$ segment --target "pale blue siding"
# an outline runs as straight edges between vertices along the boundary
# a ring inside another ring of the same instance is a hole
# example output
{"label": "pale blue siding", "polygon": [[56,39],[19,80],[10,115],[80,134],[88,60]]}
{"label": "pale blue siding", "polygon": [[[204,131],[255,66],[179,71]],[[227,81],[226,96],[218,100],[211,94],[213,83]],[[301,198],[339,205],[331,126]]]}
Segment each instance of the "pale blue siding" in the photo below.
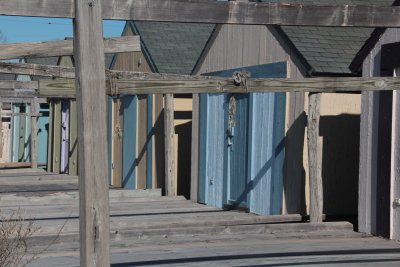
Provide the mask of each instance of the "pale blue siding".
{"label": "pale blue siding", "polygon": [[[282,214],[282,193],[284,157],[285,113],[286,97],[284,93],[253,93],[228,95],[216,94],[204,94],[200,96],[200,136],[199,159],[199,201],[219,208],[226,204],[236,205],[248,208],[250,212],[261,214]],[[230,78],[235,70],[244,70],[250,72],[252,78],[286,78],[286,62],[277,63],[254,66],[238,69],[234,69],[206,74]],[[231,97],[236,110],[234,114],[234,125],[228,125],[229,101]]]}

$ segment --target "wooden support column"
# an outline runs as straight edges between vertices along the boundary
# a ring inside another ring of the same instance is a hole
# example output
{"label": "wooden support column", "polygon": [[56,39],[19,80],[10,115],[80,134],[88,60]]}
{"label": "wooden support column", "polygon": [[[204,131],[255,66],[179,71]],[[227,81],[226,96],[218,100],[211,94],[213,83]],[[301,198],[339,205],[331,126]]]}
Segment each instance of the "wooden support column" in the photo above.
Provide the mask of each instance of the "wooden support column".
{"label": "wooden support column", "polygon": [[190,199],[194,202],[198,202],[198,177],[199,145],[199,98],[200,98],[199,94],[193,94],[192,99],[192,132],[191,155],[191,184]]}
{"label": "wooden support column", "polygon": [[74,41],[74,50],[76,66],[76,73],[78,132],[78,165],[79,187],[80,266],[93,267],[110,266],[109,238],[110,234],[109,221],[109,207],[107,157],[107,135],[106,110],[104,44],[103,39],[101,1],[91,0],[75,0]]}
{"label": "wooden support column", "polygon": [[[3,137],[3,131],[2,114],[2,103],[0,100],[0,158],[4,157],[3,156],[3,144],[4,146]],[[1,101],[1,96],[0,99]]]}
{"label": "wooden support column", "polygon": [[309,93],[308,123],[307,131],[308,139],[308,148],[309,166],[310,188],[310,223],[317,223],[322,222],[323,214],[323,201],[322,178],[322,174],[321,170],[322,164],[322,145],[320,141],[319,134],[320,110],[320,105],[321,93]]}
{"label": "wooden support column", "polygon": [[37,114],[36,116],[37,110],[37,101],[36,97],[31,100],[31,113],[33,115],[29,118],[31,118],[31,168],[35,170],[38,166],[37,160],[38,156],[37,143]]}
{"label": "wooden support column", "polygon": [[177,196],[177,184],[175,170],[175,156],[174,135],[175,131],[174,130],[174,102],[173,104],[174,99],[173,94],[165,94],[164,99],[164,110],[165,144],[165,192],[166,196]]}
{"label": "wooden support column", "polygon": [[[400,241],[400,151],[400,144],[399,140],[400,136],[400,91],[394,91],[393,94],[392,117],[392,132],[391,161],[391,173],[390,196],[390,238],[395,240]],[[394,72],[395,77],[400,77],[400,68],[396,68]]]}

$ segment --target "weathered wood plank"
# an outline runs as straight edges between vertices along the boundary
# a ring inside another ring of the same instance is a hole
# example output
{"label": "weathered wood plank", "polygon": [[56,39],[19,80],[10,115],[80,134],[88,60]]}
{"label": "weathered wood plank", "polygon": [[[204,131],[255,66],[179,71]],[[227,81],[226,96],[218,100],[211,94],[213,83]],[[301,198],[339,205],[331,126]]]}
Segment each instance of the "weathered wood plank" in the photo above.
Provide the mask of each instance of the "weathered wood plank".
{"label": "weathered wood plank", "polygon": [[78,150],[77,121],[76,104],[76,100],[71,100],[70,103],[70,134],[69,155],[69,175],[78,175],[78,165],[77,167],[78,159]]}
{"label": "weathered wood plank", "polygon": [[[110,1],[102,0],[103,8],[102,19],[160,21],[192,22],[201,23],[253,24],[274,25],[334,26],[391,27],[400,27],[400,7],[375,6],[329,5],[329,6],[301,4],[244,2],[236,1],[223,2],[215,1],[189,0],[120,0]],[[73,18],[75,14],[73,0],[54,0],[50,1],[34,0],[16,0],[12,1],[0,0],[1,15],[57,17]]]}
{"label": "weathered wood plank", "polygon": [[164,110],[165,144],[165,188],[166,196],[177,196],[177,184],[175,169],[175,155],[174,150],[175,152],[174,139],[175,134],[174,119],[174,99],[173,94],[164,94]]}
{"label": "weathered wood plank", "polygon": [[[2,113],[1,111],[1,115],[8,116],[24,116],[35,117],[39,117],[45,115],[42,113],[16,113],[7,111],[3,111]],[[32,101],[31,99],[30,103]]]}
{"label": "weathered wood plank", "polygon": [[[29,103],[31,102],[31,98],[19,98],[5,97],[0,100],[4,103]],[[41,103],[46,103],[48,102],[46,98],[37,98],[37,100],[36,100],[38,104]],[[40,114],[42,113],[38,113],[36,114]]]}
{"label": "weathered wood plank", "polygon": [[198,166],[199,160],[199,117],[200,119],[199,112],[199,103],[200,105],[199,98],[200,98],[198,94],[193,94],[192,99],[192,127],[191,150],[191,168],[190,199],[194,202],[198,202],[198,187],[199,179],[198,172],[199,164]]}
{"label": "weathered wood plank", "polygon": [[59,173],[60,173],[61,150],[61,144],[62,112],[62,106],[61,101],[57,100],[53,102],[53,114],[52,112],[53,117],[52,142],[52,172]]}
{"label": "weathered wood plank", "polygon": [[[400,145],[399,141],[400,135],[400,92],[396,90],[393,94],[392,117],[392,134],[391,138],[392,142],[391,149],[391,182],[390,189],[391,187],[390,198],[390,238],[399,241],[400,239],[400,152],[399,154]],[[394,76],[398,78],[400,72],[400,68],[395,68]]]}
{"label": "weathered wood plank", "polygon": [[2,80],[4,81],[0,81],[0,89],[18,89],[35,90],[39,89],[39,86],[37,81],[26,81],[8,80]]}
{"label": "weathered wood plank", "polygon": [[79,221],[80,237],[80,265],[90,267],[101,267],[110,266],[110,258],[109,233],[110,229],[109,220],[109,204],[107,168],[107,139],[105,77],[104,65],[105,65],[103,36],[101,14],[102,10],[101,1],[93,1],[75,0],[74,41],[74,50],[76,66],[77,107],[78,125],[78,161],[79,187],[79,211],[80,217]]}
{"label": "weathered wood plank", "polygon": [[[46,65],[38,64],[24,63],[8,62],[0,61],[0,73],[2,73],[28,75],[40,76],[58,78],[75,78],[75,68],[71,67]],[[192,77],[187,75],[172,74],[148,73],[144,72],[128,71],[106,70],[106,75],[109,76],[117,77],[120,79],[141,79],[141,80],[150,78],[157,79],[184,79]],[[194,76],[198,79],[205,79],[201,76]]]}
{"label": "weathered wood plank", "polygon": [[116,187],[122,187],[123,157],[123,140],[124,118],[124,113],[123,100],[120,98],[114,98],[112,106],[113,110],[112,115],[113,113],[112,124],[112,148],[113,146],[112,153],[112,185]]}
{"label": "weathered wood plank", "polygon": [[[356,77],[322,78],[288,79],[248,79],[247,84],[247,90],[244,90],[242,86],[236,86],[231,79],[212,77],[183,76],[183,75],[177,79],[164,79],[161,75],[158,79],[136,80],[126,79],[117,80],[118,93],[123,94],[146,94],[150,93],[155,94],[172,93],[176,94],[195,93],[234,93],[257,92],[344,92],[365,91],[388,90],[398,90],[400,87],[400,79],[391,77],[363,78]],[[74,95],[74,86],[72,80],[39,80],[40,95],[44,96],[67,95]],[[107,94],[111,94],[108,84]]]}
{"label": "weathered wood plank", "polygon": [[[15,168],[27,168],[31,167],[32,162],[11,162],[9,163],[0,163],[0,169]],[[38,166],[46,166],[46,164],[38,164]]]}
{"label": "weathered wood plank", "polygon": [[[4,43],[0,44],[0,59],[12,59],[27,58],[42,57],[65,56],[73,56],[73,39],[67,39],[67,40],[20,43]],[[105,53],[115,53],[136,51],[140,51],[140,36],[123,36],[125,37],[104,38]]]}
{"label": "weathered wood plank", "polygon": [[[36,169],[38,167],[38,163],[37,161],[38,157],[37,136],[37,117],[35,116],[31,116],[31,163],[31,167],[32,169]],[[31,102],[31,113],[35,114],[37,109],[37,105],[36,98],[33,98]]]}
{"label": "weathered wood plank", "polygon": [[322,179],[322,174],[321,170],[322,166],[322,145],[320,141],[319,134],[320,110],[320,103],[321,93],[310,93],[309,96],[308,123],[307,128],[309,168],[310,186],[310,223],[317,223],[322,222],[323,216],[323,202]]}
{"label": "weathered wood plank", "polygon": [[2,61],[0,64],[0,73],[16,74],[27,75],[63,78],[75,78],[75,68],[71,67],[53,66],[38,64],[22,63],[8,62]]}

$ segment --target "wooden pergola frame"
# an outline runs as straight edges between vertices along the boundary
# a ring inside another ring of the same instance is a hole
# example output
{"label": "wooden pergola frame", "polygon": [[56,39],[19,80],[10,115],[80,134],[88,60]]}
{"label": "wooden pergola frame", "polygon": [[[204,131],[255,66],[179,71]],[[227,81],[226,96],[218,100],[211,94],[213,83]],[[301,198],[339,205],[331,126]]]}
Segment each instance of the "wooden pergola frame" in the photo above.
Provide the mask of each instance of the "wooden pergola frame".
{"label": "wooden pergola frame", "polygon": [[[397,78],[376,78],[372,79],[352,78],[325,78],[296,80],[286,79],[248,79],[245,87],[241,84],[235,84],[232,79],[144,73],[104,71],[104,55],[106,51],[102,34],[102,19],[212,23],[246,24],[257,25],[276,25],[362,27],[400,27],[400,7],[366,6],[351,6],[347,5],[329,6],[274,3],[224,2],[197,0],[56,0],[49,1],[34,0],[0,0],[1,14],[7,15],[24,16],[59,17],[74,18],[74,38],[73,43],[76,68],[52,67],[41,65],[0,62],[0,72],[70,78],[76,77],[74,87],[71,81],[50,81],[28,84],[37,91],[29,93],[18,92],[8,88],[18,88],[17,82],[0,83],[0,87],[8,90],[0,90],[0,97],[32,97],[34,102],[37,97],[77,97],[78,120],[80,219],[81,266],[110,266],[109,241],[109,206],[107,176],[106,117],[106,94],[181,93],[205,93],[292,92],[296,91],[310,92],[309,101],[308,129],[311,197],[310,202],[310,222],[322,222],[322,189],[320,145],[318,139],[320,93],[325,92],[378,90],[397,90],[400,83]],[[35,54],[35,47],[25,48],[16,52],[12,57]],[[19,86],[28,86],[27,82]]]}

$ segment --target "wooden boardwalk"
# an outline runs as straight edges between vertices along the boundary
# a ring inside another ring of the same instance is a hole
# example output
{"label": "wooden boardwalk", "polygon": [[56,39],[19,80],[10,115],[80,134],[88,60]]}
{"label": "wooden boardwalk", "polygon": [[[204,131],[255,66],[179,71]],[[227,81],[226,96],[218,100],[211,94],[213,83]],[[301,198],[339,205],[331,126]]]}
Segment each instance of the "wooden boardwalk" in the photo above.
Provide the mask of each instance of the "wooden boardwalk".
{"label": "wooden boardwalk", "polygon": [[[235,211],[227,211],[191,202],[181,197],[162,197],[159,190],[121,190],[111,189],[110,193],[111,257],[113,266],[263,266],[316,265],[335,264],[345,266],[361,265],[374,266],[400,266],[400,244],[377,238],[365,237],[352,231],[352,225],[345,222],[338,222],[319,224],[301,223],[302,218],[298,215],[282,216],[261,216]],[[35,218],[35,224],[42,228],[29,240],[33,252],[41,250],[57,237],[57,241],[30,266],[79,266],[78,202],[77,177],[62,175],[56,175],[38,171],[19,171],[0,171],[0,209],[3,216],[20,209],[26,216]]]}

